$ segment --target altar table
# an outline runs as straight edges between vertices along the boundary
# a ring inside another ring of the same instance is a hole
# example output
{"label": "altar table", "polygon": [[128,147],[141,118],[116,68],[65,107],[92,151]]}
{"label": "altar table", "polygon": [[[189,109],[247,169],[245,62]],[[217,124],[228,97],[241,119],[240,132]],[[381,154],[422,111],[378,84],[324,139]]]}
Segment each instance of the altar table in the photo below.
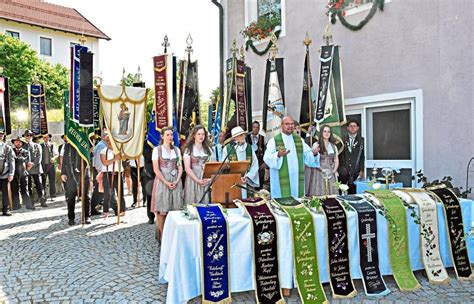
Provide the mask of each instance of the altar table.
{"label": "altar table", "polygon": [[[168,212],[165,225],[161,248],[159,272],[159,283],[168,283],[167,292],[167,303],[183,303],[201,294],[201,286],[200,229],[198,220],[188,220],[178,211]],[[254,290],[251,227],[250,219],[243,216],[241,209],[228,209],[228,223],[230,235],[230,272],[231,292],[240,292]],[[289,219],[285,216],[275,215],[277,223],[280,282],[282,288],[295,288],[294,278],[293,249]],[[326,228],[326,223],[323,214],[313,214],[316,232],[318,261],[321,282],[329,282]],[[359,264],[359,253],[357,225],[357,217],[355,211],[348,211],[348,225],[351,272],[353,279],[361,279]],[[389,257],[387,227],[385,218],[377,212],[378,245],[379,265],[382,275],[390,275],[391,271]],[[409,251],[412,270],[424,269],[420,249],[420,240],[419,225],[415,224],[407,209],[409,240]],[[447,267],[452,267],[444,215],[441,204],[438,204],[438,213],[440,248],[443,264]],[[461,199],[461,206],[465,231],[469,231],[473,225],[474,204],[472,200]],[[470,261],[474,263],[474,236],[466,239]]]}

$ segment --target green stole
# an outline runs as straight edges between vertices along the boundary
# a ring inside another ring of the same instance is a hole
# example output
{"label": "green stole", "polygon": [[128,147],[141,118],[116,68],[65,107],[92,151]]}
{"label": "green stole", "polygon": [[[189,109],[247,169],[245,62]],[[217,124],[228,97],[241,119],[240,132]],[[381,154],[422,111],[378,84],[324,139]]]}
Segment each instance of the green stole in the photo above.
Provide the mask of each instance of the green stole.
{"label": "green stole", "polygon": [[[293,140],[295,144],[298,161],[298,197],[304,197],[304,163],[303,146],[301,138],[297,135],[293,133]],[[281,167],[279,171],[279,181],[280,185],[281,197],[291,197],[291,187],[290,182],[287,156],[285,155],[283,158],[283,162]],[[282,133],[278,133],[274,138],[275,142],[275,146],[277,151],[285,148],[282,136]]]}
{"label": "green stole", "polygon": [[[232,161],[238,161],[236,150],[235,148],[229,150],[231,150],[230,154],[227,148],[226,146],[225,150],[226,148],[227,153],[229,153],[229,160]],[[252,147],[247,142],[246,153],[246,160],[252,162]]]}
{"label": "green stole", "polygon": [[371,190],[367,192],[375,196],[383,205],[386,210],[387,215],[386,216],[388,229],[389,249],[392,272],[394,278],[401,291],[412,291],[420,288],[420,284],[418,282],[411,269],[410,259],[409,255],[408,228],[407,216],[405,207],[398,196],[387,190]]}

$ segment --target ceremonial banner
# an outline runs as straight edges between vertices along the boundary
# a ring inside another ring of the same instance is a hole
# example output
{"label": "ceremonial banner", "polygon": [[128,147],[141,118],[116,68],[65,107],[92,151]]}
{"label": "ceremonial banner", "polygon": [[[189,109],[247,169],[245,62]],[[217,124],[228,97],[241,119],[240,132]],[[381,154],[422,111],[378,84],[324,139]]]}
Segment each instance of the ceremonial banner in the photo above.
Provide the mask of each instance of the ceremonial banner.
{"label": "ceremonial banner", "polygon": [[365,199],[354,195],[340,196],[340,198],[350,204],[352,208],[356,211],[358,218],[358,240],[359,246],[360,268],[363,280],[364,289],[367,296],[383,296],[389,294],[390,292],[383,279],[379,268],[379,264],[377,240],[377,214],[375,208],[368,203]]}
{"label": "ceremonial banner", "polygon": [[408,234],[406,209],[398,197],[393,193],[387,190],[370,190],[372,191],[366,192],[368,197],[374,204],[385,208],[389,235],[389,241],[390,259],[393,276],[401,291],[412,291],[421,288],[411,269],[408,245]]}
{"label": "ceremonial banner", "polygon": [[146,139],[149,146],[153,148],[159,145],[161,140],[161,136],[160,132],[156,130],[155,119],[155,115],[153,111],[150,116],[150,120],[148,126]]}
{"label": "ceremonial banner", "polygon": [[339,55],[339,46],[328,45],[326,46],[322,46],[320,59],[321,65],[317,104],[314,120],[317,124],[325,124],[330,126],[333,134],[337,141],[338,148],[341,149],[343,145],[341,138],[341,132],[340,127],[346,123],[346,119],[344,103],[344,98],[342,72],[342,67]]}
{"label": "ceremonial banner", "polygon": [[80,84],[79,107],[79,124],[84,127],[94,127],[94,117],[93,82],[93,54],[89,52],[80,52]]}
{"label": "ceremonial banner", "polygon": [[198,77],[198,68],[197,61],[193,62],[188,62],[186,69],[186,76],[183,89],[184,93],[183,99],[181,105],[180,113],[180,117],[178,117],[178,124],[179,128],[178,132],[181,138],[185,138],[192,129],[197,125],[201,125],[200,111]]}
{"label": "ceremonial banner", "polygon": [[446,228],[448,232],[449,242],[451,253],[451,258],[453,262],[457,277],[460,280],[472,280],[474,277],[468,255],[465,238],[464,227],[462,217],[461,207],[458,199],[454,193],[449,189],[441,186],[437,188],[427,188],[431,191],[439,198],[443,205],[443,209],[446,220]]}
{"label": "ceremonial banner", "polygon": [[178,130],[180,130],[180,123],[182,106],[184,102],[185,85],[186,81],[187,71],[187,61],[185,60],[180,60],[179,63],[179,72],[178,70],[179,76],[178,96],[177,99],[177,110],[178,126]]}
{"label": "ceremonial banner", "polygon": [[254,261],[256,294],[257,303],[285,303],[281,291],[279,279],[277,232],[277,223],[266,202],[263,200],[256,203],[249,203],[241,202],[252,221],[253,247],[253,257]]}
{"label": "ceremonial banner", "polygon": [[262,123],[263,131],[265,132],[266,142],[280,132],[281,128],[281,121],[286,112],[285,106],[284,89],[283,58],[277,58],[273,60],[267,60],[264,88],[264,93]]}
{"label": "ceremonial banner", "polygon": [[91,159],[90,154],[90,142],[89,138],[94,134],[94,129],[91,127],[88,128],[82,127],[76,122],[72,118],[72,114],[70,108],[69,109],[70,103],[69,99],[70,93],[67,89],[64,93],[64,106],[65,128],[65,136],[69,144],[77,151],[81,158],[89,164]]}
{"label": "ceremonial banner", "polygon": [[94,88],[93,93],[93,125],[96,132],[101,130],[101,120],[102,116],[100,108],[100,98],[98,94],[98,90]]}
{"label": "ceremonial banner", "polygon": [[200,205],[196,206],[201,227],[202,245],[201,251],[202,265],[202,303],[231,303],[230,282],[229,247],[229,240],[227,223],[220,205],[208,204],[210,205]]}
{"label": "ceremonial banner", "polygon": [[98,91],[101,101],[101,106],[104,117],[105,124],[109,132],[114,152],[115,155],[119,153],[126,159],[135,159],[141,156],[143,152],[143,146],[146,123],[145,115],[146,111],[146,103],[148,90],[144,88],[117,86],[108,86],[98,85]]}
{"label": "ceremonial banner", "polygon": [[392,191],[395,194],[408,204],[416,203],[419,209],[421,252],[423,264],[430,283],[435,284],[447,284],[450,279],[442,262],[440,252],[438,228],[437,205],[435,201],[431,198],[425,190],[419,189],[397,189]]}
{"label": "ceremonial banner", "polygon": [[248,125],[247,129],[250,133],[251,132],[252,128],[252,78],[252,68],[246,65],[245,68],[245,97],[247,105],[247,121]]}
{"label": "ceremonial banner", "polygon": [[160,55],[153,58],[154,68],[155,90],[155,106],[154,104],[156,128],[159,132],[163,127],[172,126],[173,105],[174,103],[173,96],[173,78],[174,74],[173,63],[173,56],[168,54]]}
{"label": "ceremonial banner", "polygon": [[[308,134],[310,126],[313,124],[313,120],[315,116],[316,102],[316,95],[311,72],[310,64],[309,49],[307,49],[305,57],[304,66],[303,88],[301,104],[299,121],[302,132]],[[302,136],[304,138],[306,137],[303,133]]]}
{"label": "ceremonial banner", "polygon": [[213,140],[213,144],[216,145],[218,144],[218,136],[221,131],[221,115],[223,102],[218,98],[217,103],[216,101],[217,105],[216,114],[214,122],[212,129]]}
{"label": "ceremonial banner", "polygon": [[304,205],[293,198],[287,198],[273,199],[278,206],[283,209],[290,219],[293,241],[294,265],[295,275],[299,294],[303,303],[327,303],[326,297],[319,278],[319,271],[317,257],[317,247],[315,235],[315,228],[312,215]]}
{"label": "ceremonial banner", "polygon": [[[71,68],[70,99],[70,108],[72,115],[72,120],[79,123],[79,114],[80,110],[79,106],[80,100],[80,92],[81,84],[80,80],[81,72],[81,53],[88,53],[88,48],[84,46],[77,44],[71,47]],[[92,73],[92,67],[91,70]]]}
{"label": "ceremonial banner", "polygon": [[9,86],[7,77],[0,76],[0,129],[7,135],[11,135],[11,126],[10,105]]}
{"label": "ceremonial banner", "polygon": [[331,288],[334,298],[349,298],[354,297],[357,293],[354,287],[351,276],[349,258],[348,234],[347,227],[347,220],[345,212],[343,208],[337,200],[332,196],[322,200],[322,208],[326,216],[327,229],[328,255],[329,259],[328,266],[330,277]]}
{"label": "ceremonial banner", "polygon": [[33,84],[28,86],[29,105],[30,117],[30,127],[32,131],[35,135],[43,135],[48,134],[48,130],[47,117],[45,96],[44,89],[43,85],[39,84]]}
{"label": "ceremonial banner", "polygon": [[227,89],[222,121],[222,128],[226,133],[225,137],[226,139],[226,143],[231,139],[231,131],[234,127],[239,126],[244,130],[248,130],[248,117],[246,95],[247,94],[245,86],[245,71],[246,67],[244,62],[233,57],[227,60]]}

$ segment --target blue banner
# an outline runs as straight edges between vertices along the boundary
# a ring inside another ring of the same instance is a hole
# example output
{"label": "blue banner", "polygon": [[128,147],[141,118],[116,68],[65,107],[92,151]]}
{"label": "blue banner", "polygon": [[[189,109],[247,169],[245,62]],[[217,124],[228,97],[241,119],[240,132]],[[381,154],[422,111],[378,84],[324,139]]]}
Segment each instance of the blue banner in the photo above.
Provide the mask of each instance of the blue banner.
{"label": "blue banner", "polygon": [[37,84],[33,84],[29,86],[29,97],[30,117],[31,129],[34,134],[37,135],[41,134],[41,96],[42,94],[41,85]]}
{"label": "blue banner", "polygon": [[202,284],[203,288],[202,293],[202,298],[204,303],[230,303],[231,299],[230,291],[229,260],[229,242],[227,222],[224,216],[220,205],[207,205],[205,206],[196,206],[201,225],[202,237]]}
{"label": "blue banner", "polygon": [[84,46],[77,44],[71,47],[72,51],[72,58],[71,87],[70,91],[72,96],[71,95],[70,108],[72,111],[72,120],[78,123],[79,121],[79,110],[80,88],[80,73],[81,69],[80,62],[80,53],[83,52],[87,54],[88,48]]}
{"label": "blue banner", "polygon": [[161,136],[160,132],[156,129],[155,114],[153,110],[150,116],[150,120],[148,125],[147,132],[146,140],[149,145],[153,148],[159,145],[161,140]]}
{"label": "blue banner", "polygon": [[217,106],[216,115],[213,127],[212,128],[213,141],[213,145],[217,145],[218,143],[218,136],[221,130],[221,117],[222,107],[222,103],[219,99],[217,102],[218,105]]}

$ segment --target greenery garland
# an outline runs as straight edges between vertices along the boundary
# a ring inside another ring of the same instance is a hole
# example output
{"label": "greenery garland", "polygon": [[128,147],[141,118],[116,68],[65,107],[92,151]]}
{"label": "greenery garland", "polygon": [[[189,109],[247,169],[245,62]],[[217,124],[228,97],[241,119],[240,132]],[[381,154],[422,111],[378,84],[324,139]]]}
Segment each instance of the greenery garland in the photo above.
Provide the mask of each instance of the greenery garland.
{"label": "greenery garland", "polygon": [[343,26],[353,31],[356,31],[362,29],[372,18],[375,14],[378,8],[382,12],[384,8],[384,4],[385,0],[374,0],[371,8],[369,13],[368,14],[359,24],[355,25],[349,23],[345,18],[344,10],[344,6],[343,6],[339,9],[331,13],[331,23],[334,24],[336,23],[336,14]]}
{"label": "greenery garland", "polygon": [[[270,40],[265,48],[261,51],[260,51],[255,47],[254,42],[252,39],[248,39],[245,44],[246,44],[246,50],[247,52],[249,48],[256,54],[260,56],[262,56],[266,54],[269,50],[273,44],[274,43]],[[276,32],[275,30],[275,35],[278,39],[281,32],[281,30],[277,30]]]}

